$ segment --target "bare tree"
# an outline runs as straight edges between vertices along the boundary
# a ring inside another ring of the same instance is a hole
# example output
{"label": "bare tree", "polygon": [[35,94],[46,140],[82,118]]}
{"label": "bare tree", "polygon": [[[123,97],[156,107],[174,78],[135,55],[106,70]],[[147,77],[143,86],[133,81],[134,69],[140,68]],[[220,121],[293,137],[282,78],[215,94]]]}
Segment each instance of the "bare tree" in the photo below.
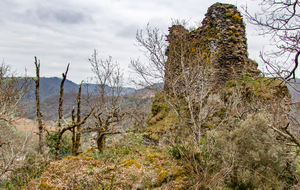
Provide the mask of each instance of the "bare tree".
{"label": "bare tree", "polygon": [[35,57],[36,76],[36,78],[31,78],[34,80],[35,84],[35,88],[36,106],[36,111],[38,123],[39,146],[40,152],[45,158],[44,143],[44,125],[42,119],[42,115],[40,109],[40,100],[39,96],[40,78],[40,60],[37,60],[37,57]]}
{"label": "bare tree", "polygon": [[23,137],[20,137],[20,136],[16,130],[14,130],[14,126],[10,125],[9,123],[4,121],[0,121],[0,133],[1,131],[0,140],[0,177],[2,177],[5,173],[13,170],[22,164],[21,163],[21,162],[25,157],[30,148],[31,150],[32,148],[30,145],[31,133],[30,131],[23,134],[22,133]]}
{"label": "bare tree", "polygon": [[131,68],[138,73],[138,75],[142,77],[142,81],[134,81],[139,85],[143,87],[155,88],[160,87],[154,84],[161,83],[164,81],[165,71],[165,65],[167,58],[165,54],[165,51],[167,47],[168,43],[166,42],[166,38],[162,31],[156,28],[152,29],[148,24],[146,28],[146,37],[144,37],[142,31],[138,31],[136,35],[136,41],[138,42],[138,46],[143,48],[142,52],[143,52],[148,62],[143,63],[138,60],[131,60]]}
{"label": "bare tree", "polygon": [[134,94],[126,95],[127,96],[123,98],[126,99],[130,99],[130,104],[126,104],[122,107],[126,107],[125,112],[126,117],[125,118],[124,123],[125,121],[127,125],[128,124],[135,126],[131,128],[132,130],[138,133],[145,131],[147,127],[147,123],[146,121],[148,117],[149,119],[149,108],[151,104],[153,101],[153,92],[152,92],[147,89],[140,89],[142,90],[137,90]]}
{"label": "bare tree", "polygon": [[102,153],[104,146],[104,137],[107,135],[117,134],[123,131],[119,128],[115,128],[114,125],[121,121],[125,114],[121,107],[123,82],[123,75],[120,68],[117,63],[113,62],[111,57],[107,60],[99,60],[97,56],[97,51],[94,49],[94,53],[89,61],[92,66],[92,70],[95,74],[98,87],[95,92],[95,94],[90,106],[94,108],[93,114],[93,125],[85,129],[85,131],[93,131],[97,132],[96,143],[97,141],[98,150]]}
{"label": "bare tree", "polygon": [[[270,52],[272,53],[265,54],[261,53],[261,56],[264,62],[268,65],[271,72],[278,77],[285,79],[295,79],[295,73],[297,68],[299,64],[300,46],[300,16],[299,12],[300,6],[300,2],[297,0],[263,0],[260,4],[261,12],[253,15],[248,12],[247,7],[243,8],[246,16],[249,22],[259,27],[259,35],[271,35],[272,39],[277,50]],[[276,58],[286,57],[281,63],[275,60],[277,59]],[[275,61],[272,60],[273,57]],[[292,69],[288,68],[291,67]]]}
{"label": "bare tree", "polygon": [[16,168],[20,162],[24,158],[30,147],[29,142],[31,132],[25,133],[23,134],[17,130],[11,121],[12,118],[21,114],[22,106],[22,101],[24,96],[28,89],[29,85],[26,77],[23,78],[14,76],[14,72],[11,70],[11,66],[7,65],[3,61],[0,67],[0,92],[1,90],[0,99],[0,162],[0,177],[2,178],[5,173],[10,171]]}
{"label": "bare tree", "polygon": [[0,119],[5,120],[9,122],[11,117],[20,114],[20,110],[22,107],[22,102],[21,102],[24,97],[25,94],[28,90],[29,84],[27,80],[26,76],[22,79],[14,76],[14,72],[11,70],[11,66],[4,63],[4,60],[0,66],[0,89],[2,93],[1,92],[0,101]]}
{"label": "bare tree", "polygon": [[[81,138],[81,125],[76,126],[78,127],[72,129],[72,155],[76,156],[77,155],[79,154],[78,150],[79,150]],[[82,81],[81,83],[78,90],[77,101],[77,123],[81,123],[81,93]],[[72,124],[75,125],[75,120],[74,109],[73,107],[72,114]]]}
{"label": "bare tree", "polygon": [[[68,125],[65,127],[62,126],[63,114],[63,107],[62,109],[63,103],[63,99],[64,83],[66,79],[69,68],[69,63],[66,70],[62,75],[62,79],[60,87],[60,91],[59,106],[58,111],[59,115],[58,126],[58,135],[55,147],[55,155],[56,159],[60,159],[59,151],[61,144],[61,140],[63,135],[66,131],[70,130],[73,134],[72,140],[73,140],[72,148],[72,152],[73,156],[78,154],[78,149],[80,145],[80,135],[81,131],[80,130],[80,126],[84,124],[89,116],[90,116],[93,110],[92,108],[90,112],[91,113],[86,114],[82,121],[80,116],[81,92],[81,85],[80,85],[78,94],[77,103],[77,122],[75,122],[75,110],[73,107],[72,114],[72,124],[65,123]],[[77,129],[77,139],[76,136],[76,127]]]}

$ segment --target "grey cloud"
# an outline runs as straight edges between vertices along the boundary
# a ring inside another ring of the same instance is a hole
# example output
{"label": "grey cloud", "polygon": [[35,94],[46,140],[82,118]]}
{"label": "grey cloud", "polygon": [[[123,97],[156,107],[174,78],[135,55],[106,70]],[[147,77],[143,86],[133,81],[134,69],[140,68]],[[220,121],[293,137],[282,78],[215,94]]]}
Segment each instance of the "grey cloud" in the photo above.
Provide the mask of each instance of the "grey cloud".
{"label": "grey cloud", "polygon": [[137,30],[140,29],[138,25],[129,25],[125,26],[122,26],[120,30],[116,33],[116,36],[119,37],[125,38],[134,39],[136,34]]}
{"label": "grey cloud", "polygon": [[75,10],[61,9],[54,9],[43,7],[39,7],[35,12],[38,18],[42,21],[47,21],[58,22],[64,24],[78,24],[83,23],[87,21],[90,21],[91,19],[90,17],[83,13]]}
{"label": "grey cloud", "polygon": [[[144,58],[136,45],[135,36],[137,30],[144,30],[148,22],[152,28],[158,28],[167,34],[171,22],[171,18],[191,19],[190,23],[193,24],[194,20],[202,21],[208,7],[215,2],[191,0],[184,1],[158,0],[149,1],[133,0],[128,1],[120,0],[87,0],[83,1],[63,0],[0,0],[0,22],[1,26],[0,35],[5,37],[0,38],[0,59],[4,58],[7,63],[13,65],[20,73],[27,67],[29,76],[35,76],[33,61],[33,56],[38,56],[42,63],[42,70],[41,74],[44,76],[56,76],[60,77],[67,63],[71,62],[71,69],[68,78],[73,81],[78,83],[91,74],[87,60],[92,54],[95,47],[99,52],[99,58],[103,59],[107,58],[107,55],[112,55],[114,60],[120,63],[125,72],[125,76],[129,75],[126,69],[131,58]],[[248,35],[249,51],[252,58],[256,59],[256,53],[259,51],[260,47],[253,36]],[[242,0],[238,3],[244,3],[248,0]],[[237,1],[231,0],[225,0],[234,3]],[[267,40],[258,41],[262,44]],[[246,30],[249,34],[251,30]],[[55,62],[61,64],[52,64]]]}

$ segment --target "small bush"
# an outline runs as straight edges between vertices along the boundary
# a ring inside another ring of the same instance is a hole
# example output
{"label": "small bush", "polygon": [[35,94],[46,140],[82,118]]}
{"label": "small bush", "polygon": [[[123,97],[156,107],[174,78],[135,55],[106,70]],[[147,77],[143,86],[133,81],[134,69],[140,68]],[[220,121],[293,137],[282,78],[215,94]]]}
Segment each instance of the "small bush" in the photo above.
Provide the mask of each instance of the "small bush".
{"label": "small bush", "polygon": [[36,152],[29,152],[26,156],[24,161],[21,166],[13,170],[10,175],[8,180],[5,185],[5,188],[10,189],[22,188],[24,186],[29,182],[32,180],[40,177],[42,173],[48,165],[48,162],[43,159],[41,155]]}
{"label": "small bush", "polygon": [[192,145],[187,146],[181,145],[171,145],[171,147],[169,149],[169,153],[173,158],[178,159],[186,159],[191,161],[195,161],[199,163],[201,162],[201,155],[198,151],[197,153],[192,146]]}
{"label": "small bush", "polygon": [[[46,146],[50,148],[49,152],[48,153],[50,157],[54,157],[55,153],[55,148],[58,137],[58,132],[56,131],[50,131],[46,136]],[[69,135],[64,135],[61,140],[61,146],[59,150],[59,153],[63,158],[70,155],[70,153],[72,145],[71,139],[67,136]]]}

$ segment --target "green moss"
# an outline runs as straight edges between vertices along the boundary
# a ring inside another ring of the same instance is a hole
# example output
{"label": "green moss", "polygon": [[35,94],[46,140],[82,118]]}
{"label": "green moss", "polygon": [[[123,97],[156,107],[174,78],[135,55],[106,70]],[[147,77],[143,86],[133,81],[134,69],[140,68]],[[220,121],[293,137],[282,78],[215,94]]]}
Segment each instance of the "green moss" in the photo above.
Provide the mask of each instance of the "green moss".
{"label": "green moss", "polygon": [[177,166],[173,167],[170,169],[166,169],[160,166],[156,168],[157,178],[155,184],[156,187],[160,186],[164,183],[173,180],[177,182],[175,188],[176,189],[181,189],[184,187],[183,184],[184,183],[183,178],[187,176],[187,174],[186,170],[182,169],[181,169]]}
{"label": "green moss", "polygon": [[86,155],[85,160],[93,160],[95,158],[87,156]]}
{"label": "green moss", "polygon": [[40,190],[53,190],[57,188],[53,188],[53,186],[47,184],[46,181],[47,183],[47,178],[42,178],[41,181],[41,183],[39,187]]}
{"label": "green moss", "polygon": [[231,12],[226,12],[224,16],[226,18],[230,17],[231,16]]}
{"label": "green moss", "polygon": [[233,87],[237,85],[236,84],[234,81],[226,81],[225,85],[229,87]]}
{"label": "green moss", "polygon": [[233,17],[234,21],[236,22],[240,22],[242,19],[239,14],[236,13]]}
{"label": "green moss", "polygon": [[147,157],[152,158],[157,158],[159,156],[156,154],[148,154]]}
{"label": "green moss", "polygon": [[156,162],[158,162],[158,158],[157,160],[158,156],[157,154],[148,154],[145,159],[145,161]]}
{"label": "green moss", "polygon": [[242,74],[244,75],[240,75],[240,79],[232,81],[226,81],[225,85],[226,87],[227,88],[223,89],[224,93],[230,96],[230,93],[235,91],[235,89],[239,89],[242,93],[243,94],[245,99],[249,101],[254,98],[265,99],[263,100],[268,100],[276,98],[281,98],[285,96],[290,96],[289,92],[286,86],[279,81],[275,79],[265,78],[256,78],[252,77],[248,74]]}
{"label": "green moss", "polygon": [[158,92],[155,96],[151,109],[152,114],[155,115],[161,111],[166,111],[167,108],[166,107],[164,104],[164,95],[159,93]]}
{"label": "green moss", "polygon": [[154,104],[153,104],[151,108],[151,112],[158,112],[160,108],[160,105]]}
{"label": "green moss", "polygon": [[171,173],[173,178],[175,178],[175,179],[179,177],[185,177],[187,174],[186,170],[182,169],[181,170],[178,166],[174,166],[176,167],[173,167]]}
{"label": "green moss", "polygon": [[160,139],[161,135],[165,134],[165,132],[174,128],[172,127],[179,123],[178,119],[171,109],[169,112],[166,111],[162,118],[155,122],[153,121],[158,119],[156,117],[160,116],[161,115],[157,115],[157,116],[150,119],[149,124],[150,124],[148,128],[144,134],[142,135],[144,136],[155,141],[157,141]]}
{"label": "green moss", "polygon": [[127,159],[123,160],[120,164],[120,167],[126,167],[127,168],[133,165],[134,165],[138,168],[141,168],[141,165],[139,164],[134,160],[128,160]]}
{"label": "green moss", "polygon": [[159,141],[161,135],[162,134],[158,133],[153,132],[155,133],[151,132],[148,131],[144,133],[144,136],[150,139],[155,141]]}
{"label": "green moss", "polygon": [[157,174],[158,176],[157,177],[155,185],[156,187],[161,186],[161,184],[167,181],[169,179],[167,179],[169,175],[169,171],[167,170],[162,169],[162,167],[160,167],[159,169],[158,167]]}
{"label": "green moss", "polygon": [[231,41],[236,42],[237,42],[237,39],[235,35],[231,35]]}

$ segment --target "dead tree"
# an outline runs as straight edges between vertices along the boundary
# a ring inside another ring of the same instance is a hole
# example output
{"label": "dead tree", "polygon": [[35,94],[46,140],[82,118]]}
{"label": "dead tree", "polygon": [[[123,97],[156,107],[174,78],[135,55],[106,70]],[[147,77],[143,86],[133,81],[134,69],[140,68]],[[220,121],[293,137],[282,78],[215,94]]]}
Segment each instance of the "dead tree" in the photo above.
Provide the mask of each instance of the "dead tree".
{"label": "dead tree", "polygon": [[42,121],[42,115],[40,109],[40,100],[39,95],[40,77],[40,61],[36,59],[38,58],[36,56],[35,58],[36,74],[36,78],[33,78],[33,79],[35,83],[35,88],[36,106],[36,112],[37,116],[38,126],[39,144],[40,152],[45,158],[44,143],[43,133],[44,131],[44,125]]}
{"label": "dead tree", "polygon": [[[66,79],[69,68],[69,63],[66,70],[62,75],[62,79],[60,87],[60,91],[59,104],[58,113],[59,117],[58,124],[58,135],[55,147],[55,155],[56,159],[60,159],[59,150],[61,146],[61,140],[64,133],[69,130],[73,133],[73,138],[72,136],[73,141],[72,150],[72,155],[77,155],[78,153],[78,149],[80,145],[80,132],[81,134],[80,126],[85,123],[87,119],[91,114],[93,110],[92,108],[90,112],[91,113],[86,114],[82,121],[80,117],[81,111],[80,113],[81,95],[81,86],[80,84],[77,100],[77,122],[75,122],[75,110],[73,107],[72,114],[72,124],[67,124],[67,126],[66,127],[62,127],[63,113],[63,107],[62,109],[63,103],[63,99],[64,83]],[[77,128],[77,133],[75,131],[75,128]],[[76,133],[77,134],[77,138],[76,135]]]}
{"label": "dead tree", "polygon": [[[273,74],[277,76],[286,80],[291,79],[295,79],[295,73],[297,68],[299,64],[300,46],[300,17],[299,12],[300,4],[298,0],[293,0],[289,1],[283,0],[262,0],[260,4],[261,12],[251,14],[246,7],[243,8],[246,16],[249,22],[259,27],[259,35],[270,35],[275,44],[273,44],[278,50],[274,50],[269,53],[260,53],[263,60],[267,65],[269,70]],[[279,63],[278,58],[283,62]],[[284,60],[281,58],[284,57]],[[274,62],[271,61],[274,59]],[[288,68],[291,67],[292,69]]]}
{"label": "dead tree", "polygon": [[58,113],[59,117],[58,122],[58,127],[60,130],[62,126],[63,112],[63,107],[62,109],[63,103],[63,95],[64,87],[64,83],[66,79],[69,68],[70,63],[69,65],[68,63],[65,73],[62,73],[62,77],[63,77],[60,85],[60,89],[59,104]]}
{"label": "dead tree", "polygon": [[[69,124],[65,127],[63,127],[60,131],[59,129],[58,136],[55,148],[56,152],[55,153],[56,159],[59,159],[60,158],[59,151],[61,143],[61,140],[64,133],[69,130],[72,131],[77,127],[83,125],[92,112],[92,110],[90,113],[85,116],[83,120],[78,123],[77,122],[75,123]],[[72,152],[72,154],[73,152],[76,156],[78,153],[75,148]],[[76,148],[74,144],[75,142],[76,144],[76,139],[73,143],[73,147],[75,147]],[[75,111],[71,111],[73,112],[73,117]],[[79,147],[80,143],[78,146]],[[75,118],[74,116],[73,118]]]}
{"label": "dead tree", "polygon": [[57,160],[59,157],[59,153],[61,138],[63,133],[64,133],[62,128],[63,110],[62,105],[63,107],[63,99],[64,83],[66,79],[69,68],[69,63],[65,72],[66,73],[62,73],[62,80],[60,86],[60,94],[59,99],[58,116],[59,116],[58,121],[58,135],[59,133],[57,140],[55,147],[55,156]]}
{"label": "dead tree", "polygon": [[105,141],[104,143],[105,138],[103,138],[107,135],[110,135],[122,133],[121,131],[114,131],[112,124],[119,122],[123,119],[124,113],[120,113],[119,110],[113,109],[112,108],[112,112],[97,112],[97,111],[93,113],[94,118],[94,122],[95,126],[93,127],[89,127],[85,130],[90,131],[96,131],[97,133],[96,141],[97,143],[97,147],[101,154],[103,152]]}
{"label": "dead tree", "polygon": [[22,107],[21,102],[24,96],[28,89],[29,82],[28,82],[26,77],[23,79],[14,76],[14,74],[11,70],[11,66],[7,65],[3,61],[0,67],[0,126],[0,181],[3,182],[5,173],[14,170],[21,163],[17,160],[23,159],[31,147],[29,143],[30,141],[31,133],[17,133],[15,127],[11,121],[12,116],[17,116],[21,114]]}
{"label": "dead tree", "polygon": [[81,128],[81,124],[83,124],[87,121],[86,120],[90,115],[93,112],[94,108],[92,108],[89,114],[81,121],[81,92],[82,82],[79,87],[77,98],[77,119],[75,119],[75,111],[73,107],[72,114],[72,128],[70,129],[72,132],[72,149],[71,151],[73,156],[76,156],[81,153],[78,151],[81,144],[80,145],[82,129]]}

